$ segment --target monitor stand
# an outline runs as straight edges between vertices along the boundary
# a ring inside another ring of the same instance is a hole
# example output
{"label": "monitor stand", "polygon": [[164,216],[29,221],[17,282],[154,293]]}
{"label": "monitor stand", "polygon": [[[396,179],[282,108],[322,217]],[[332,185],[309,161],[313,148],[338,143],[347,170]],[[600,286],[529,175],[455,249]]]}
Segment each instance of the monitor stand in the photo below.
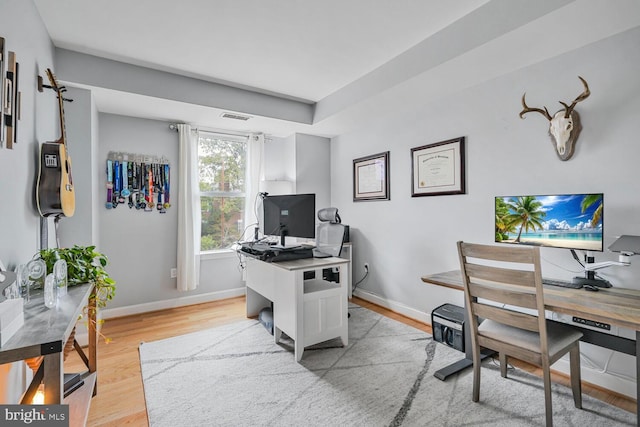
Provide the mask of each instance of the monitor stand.
{"label": "monitor stand", "polygon": [[[581,285],[586,286],[595,286],[601,288],[608,288],[612,287],[610,282],[604,279],[600,279],[593,277],[594,278],[585,277],[581,277],[577,276],[572,279],[572,283]],[[594,273],[592,272],[586,272],[589,273]]]}
{"label": "monitor stand", "polygon": [[[611,283],[604,279],[600,279],[595,277],[595,271],[591,270],[586,270],[584,277],[577,276],[572,279],[572,284],[579,284],[583,286],[593,286],[601,288],[608,288],[612,287]],[[587,265],[594,263],[594,257],[590,256],[586,256],[586,261]]]}
{"label": "monitor stand", "polygon": [[286,245],[285,242],[287,233],[285,229],[281,229],[280,238],[280,244],[276,244],[271,246],[272,249],[277,250],[290,250],[297,249],[301,247],[302,246],[298,244],[290,245]]}

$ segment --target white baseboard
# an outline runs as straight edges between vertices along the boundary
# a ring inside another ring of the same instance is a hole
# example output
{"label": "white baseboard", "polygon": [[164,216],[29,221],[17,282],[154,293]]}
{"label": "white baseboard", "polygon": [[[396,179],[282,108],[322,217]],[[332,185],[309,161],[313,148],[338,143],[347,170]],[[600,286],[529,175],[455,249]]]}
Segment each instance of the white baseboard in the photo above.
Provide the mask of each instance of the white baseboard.
{"label": "white baseboard", "polygon": [[[185,306],[226,299],[245,295],[245,287],[233,289],[189,296],[181,297],[169,300],[165,300],[108,309],[101,309],[99,312],[99,319],[107,319],[120,317]],[[78,322],[75,338],[78,343],[82,346],[88,345],[88,336],[86,326],[83,322]]]}
{"label": "white baseboard", "polygon": [[431,325],[431,314],[424,312],[405,305],[379,296],[370,292],[357,289],[353,293],[354,296],[375,304],[386,308],[404,316]]}
{"label": "white baseboard", "polygon": [[198,304],[208,302],[236,297],[245,295],[245,287],[228,290],[214,292],[203,294],[193,295],[166,300],[109,309],[105,309],[101,310],[104,319],[114,318],[166,309]]}
{"label": "white baseboard", "polygon": [[[636,399],[636,382],[598,370],[587,367],[583,363],[581,367],[581,380],[583,381],[626,396],[633,399]],[[553,365],[553,370],[569,376],[570,369],[570,365],[569,361],[562,358]]]}

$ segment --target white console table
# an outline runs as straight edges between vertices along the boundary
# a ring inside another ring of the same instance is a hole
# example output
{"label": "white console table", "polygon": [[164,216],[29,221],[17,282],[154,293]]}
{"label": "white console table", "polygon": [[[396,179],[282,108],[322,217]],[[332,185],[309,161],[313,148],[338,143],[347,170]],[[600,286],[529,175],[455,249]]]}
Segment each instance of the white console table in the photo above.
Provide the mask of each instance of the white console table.
{"label": "white console table", "polygon": [[24,324],[18,331],[0,350],[0,364],[8,363],[41,356],[43,360],[30,385],[23,395],[20,404],[30,404],[41,381],[44,385],[44,404],[69,404],[70,426],[86,425],[91,397],[96,394],[97,360],[97,334],[94,327],[88,328],[89,334],[88,355],[74,340],[74,346],[89,371],[82,373],[84,384],[68,396],[64,398],[64,383],[63,354],[65,345],[85,306],[89,305],[88,314],[89,320],[95,323],[95,299],[90,297],[95,288],[91,283],[69,287],[67,295],[57,300],[56,305],[50,309],[45,306],[42,291],[37,292],[24,307]]}
{"label": "white console table", "polygon": [[[277,344],[283,332],[294,340],[295,358],[299,363],[305,347],[339,337],[345,347],[348,343],[348,331],[347,316],[348,294],[349,260],[335,257],[325,258],[312,258],[270,263],[247,257],[246,262],[246,311],[247,317],[257,316],[261,309],[273,303],[274,339]],[[338,268],[338,283],[322,280],[322,270],[327,268]],[[315,278],[304,280],[305,272],[315,272]]]}

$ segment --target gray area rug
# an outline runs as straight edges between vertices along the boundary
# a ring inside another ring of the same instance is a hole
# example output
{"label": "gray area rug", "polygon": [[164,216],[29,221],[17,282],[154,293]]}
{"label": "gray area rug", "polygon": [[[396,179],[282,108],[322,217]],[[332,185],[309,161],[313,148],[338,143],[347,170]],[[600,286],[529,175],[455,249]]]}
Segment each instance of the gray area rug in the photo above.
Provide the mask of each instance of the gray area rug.
{"label": "gray area rug", "polygon": [[[305,350],[301,364],[295,362],[291,341],[275,345],[272,337],[261,324],[251,319],[199,332],[160,341],[141,344],[139,349],[146,402],[150,426],[348,426],[525,426],[544,425],[544,394],[541,380],[518,369],[509,370],[509,379],[501,379],[498,366],[490,359],[485,360],[482,372],[480,403],[471,401],[472,376],[470,368],[444,382],[432,376],[435,371],[462,357],[462,353],[435,342],[425,333],[361,307],[350,304],[349,347],[338,347],[339,342],[328,342]],[[599,426],[636,425],[635,415],[583,395],[583,410],[575,409],[569,388],[554,383],[553,405],[555,426]]]}

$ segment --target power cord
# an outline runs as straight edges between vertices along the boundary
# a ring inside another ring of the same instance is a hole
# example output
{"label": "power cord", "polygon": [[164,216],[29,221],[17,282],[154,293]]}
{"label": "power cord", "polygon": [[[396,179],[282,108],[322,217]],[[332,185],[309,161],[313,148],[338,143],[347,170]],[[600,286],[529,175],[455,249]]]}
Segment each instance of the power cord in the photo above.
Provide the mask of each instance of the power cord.
{"label": "power cord", "polygon": [[364,269],[365,267],[365,273],[363,277],[355,283],[352,289],[352,293],[356,290],[357,286],[361,283],[367,278],[369,273],[369,269],[368,265],[365,264]]}

